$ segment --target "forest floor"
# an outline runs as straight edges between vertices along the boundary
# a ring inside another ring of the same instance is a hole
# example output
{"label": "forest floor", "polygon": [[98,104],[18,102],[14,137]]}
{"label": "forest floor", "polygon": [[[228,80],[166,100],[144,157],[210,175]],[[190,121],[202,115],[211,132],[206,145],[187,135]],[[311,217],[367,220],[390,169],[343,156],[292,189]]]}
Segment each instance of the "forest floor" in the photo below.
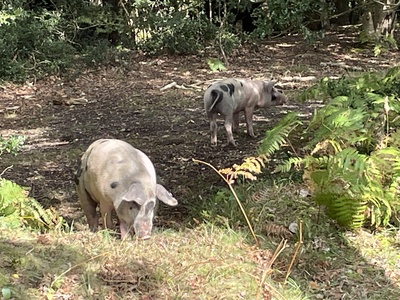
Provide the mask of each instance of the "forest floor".
{"label": "forest floor", "polygon": [[[66,219],[75,219],[79,210],[74,191],[74,175],[81,155],[94,140],[101,138],[113,138],[124,139],[147,154],[155,165],[158,177],[183,203],[194,194],[200,195],[211,186],[223,183],[207,169],[192,162],[193,158],[211,163],[218,168],[228,167],[255,153],[266,130],[271,129],[287,112],[296,111],[305,120],[310,119],[313,110],[321,103],[317,101],[303,103],[296,99],[300,91],[324,77],[337,77],[367,71],[382,71],[399,62],[399,51],[384,53],[375,58],[372,50],[357,48],[354,35],[344,30],[340,33],[328,33],[316,48],[308,44],[299,36],[284,37],[258,45],[237,50],[230,58],[227,70],[215,73],[211,72],[206,62],[207,55],[189,56],[165,56],[151,57],[138,54],[97,70],[88,70],[76,77],[64,78],[49,77],[34,83],[22,85],[7,84],[0,87],[0,111],[2,118],[0,133],[4,138],[11,135],[24,135],[27,139],[21,155],[14,157],[5,154],[0,161],[0,171],[12,165],[3,175],[21,185],[31,187],[31,195],[45,205],[57,206]],[[241,131],[234,137],[238,142],[237,148],[225,148],[226,137],[222,122],[219,123],[219,142],[217,147],[211,147],[208,122],[203,109],[203,94],[208,85],[217,80],[229,77],[255,79],[278,80],[277,86],[290,98],[285,106],[256,111],[254,118],[256,139],[248,138],[243,129],[245,120],[241,120]],[[160,90],[174,81],[178,85],[168,89]]]}
{"label": "forest floor", "polygon": [[[300,92],[324,77],[338,77],[369,71],[383,71],[400,62],[400,51],[385,52],[375,58],[373,50],[360,48],[350,30],[343,27],[339,32],[328,32],[323,40],[315,47],[307,43],[299,36],[294,35],[275,39],[258,45],[247,46],[235,51],[229,58],[228,70],[212,73],[206,62],[207,53],[194,56],[148,56],[138,53],[126,57],[95,70],[88,70],[62,78],[51,76],[44,79],[22,85],[4,83],[0,88],[0,136],[22,135],[27,138],[22,151],[16,156],[4,153],[0,159],[0,171],[3,177],[30,188],[30,195],[46,207],[53,206],[67,221],[80,223],[84,220],[74,188],[74,178],[80,156],[94,140],[102,138],[116,138],[126,140],[147,154],[154,163],[160,181],[171,191],[181,204],[178,208],[168,208],[168,216],[161,214],[164,221],[170,220],[179,223],[186,219],[190,203],[209,196],[212,186],[223,186],[221,179],[207,167],[193,163],[192,158],[208,162],[218,168],[228,167],[242,162],[243,158],[254,155],[266,130],[270,129],[288,112],[297,111],[305,122],[311,118],[314,109],[322,104],[320,100],[302,102],[297,99]],[[218,146],[211,148],[208,123],[203,108],[203,94],[209,83],[228,77],[251,79],[277,79],[277,85],[289,98],[287,105],[256,111],[254,128],[257,138],[250,138],[246,136],[242,119],[240,132],[235,135],[238,147],[225,147],[226,137],[222,122],[219,123]],[[170,88],[162,89],[172,82],[177,83]]]}

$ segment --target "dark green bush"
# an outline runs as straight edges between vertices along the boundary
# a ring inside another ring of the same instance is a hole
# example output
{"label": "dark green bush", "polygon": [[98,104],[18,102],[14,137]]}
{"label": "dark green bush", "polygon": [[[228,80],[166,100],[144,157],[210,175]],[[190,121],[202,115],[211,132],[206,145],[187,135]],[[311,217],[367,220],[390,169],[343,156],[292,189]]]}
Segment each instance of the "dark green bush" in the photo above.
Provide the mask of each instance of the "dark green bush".
{"label": "dark green bush", "polygon": [[60,21],[60,17],[57,13],[44,11],[38,16],[18,8],[11,10],[1,12],[0,31],[0,78],[5,80],[20,81],[26,80],[29,75],[41,76],[46,74],[64,71],[66,67],[71,64],[75,50],[65,39]]}

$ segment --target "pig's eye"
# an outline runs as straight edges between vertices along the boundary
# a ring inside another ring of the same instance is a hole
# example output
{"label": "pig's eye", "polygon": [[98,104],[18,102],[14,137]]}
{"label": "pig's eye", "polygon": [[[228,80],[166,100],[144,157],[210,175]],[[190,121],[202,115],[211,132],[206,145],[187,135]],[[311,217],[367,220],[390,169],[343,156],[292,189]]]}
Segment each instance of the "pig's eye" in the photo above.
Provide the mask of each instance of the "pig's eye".
{"label": "pig's eye", "polygon": [[130,206],[129,209],[132,210],[133,208],[133,206]]}

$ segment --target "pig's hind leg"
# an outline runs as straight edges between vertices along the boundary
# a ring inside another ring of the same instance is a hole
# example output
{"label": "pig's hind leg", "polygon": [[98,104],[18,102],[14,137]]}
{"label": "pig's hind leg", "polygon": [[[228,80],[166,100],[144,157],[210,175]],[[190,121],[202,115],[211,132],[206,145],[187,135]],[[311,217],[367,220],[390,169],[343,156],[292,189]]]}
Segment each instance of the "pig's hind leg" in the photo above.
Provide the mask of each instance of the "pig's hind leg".
{"label": "pig's hind leg", "polygon": [[94,201],[86,190],[86,189],[82,187],[78,187],[77,192],[81,206],[85,215],[87,219],[88,224],[91,231],[97,231],[98,225],[98,216],[96,212],[97,206],[98,204]]}
{"label": "pig's hind leg", "polygon": [[211,144],[212,146],[216,146],[217,144],[217,124],[216,117],[217,119],[217,114],[213,113],[209,115],[210,128],[211,134]]}
{"label": "pig's hind leg", "polygon": [[225,120],[224,125],[226,130],[227,136],[227,145],[232,144],[230,145],[236,146],[233,136],[232,130],[233,128],[233,116],[231,115],[227,115],[226,117],[225,115]]}
{"label": "pig's hind leg", "polygon": [[247,129],[247,134],[252,137],[256,137],[255,136],[253,129],[253,109],[246,109],[245,112],[246,123]]}

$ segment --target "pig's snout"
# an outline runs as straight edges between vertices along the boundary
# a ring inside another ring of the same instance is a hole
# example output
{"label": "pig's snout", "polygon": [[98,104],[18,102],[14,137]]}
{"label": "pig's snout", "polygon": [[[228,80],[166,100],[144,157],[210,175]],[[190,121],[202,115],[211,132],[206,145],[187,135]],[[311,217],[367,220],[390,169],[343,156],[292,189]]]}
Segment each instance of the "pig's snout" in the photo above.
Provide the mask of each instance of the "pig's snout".
{"label": "pig's snout", "polygon": [[141,231],[137,233],[137,237],[142,240],[145,240],[150,239],[151,235],[151,232],[147,232]]}
{"label": "pig's snout", "polygon": [[287,97],[281,93],[279,92],[275,92],[277,93],[272,94],[272,102],[275,102],[275,105],[281,105],[286,104],[287,100]]}
{"label": "pig's snout", "polygon": [[146,235],[138,238],[142,240],[146,240],[150,239],[151,235]]}
{"label": "pig's snout", "polygon": [[140,224],[135,231],[136,235],[139,239],[146,240],[150,238],[151,237],[152,225],[148,222],[144,222]]}

